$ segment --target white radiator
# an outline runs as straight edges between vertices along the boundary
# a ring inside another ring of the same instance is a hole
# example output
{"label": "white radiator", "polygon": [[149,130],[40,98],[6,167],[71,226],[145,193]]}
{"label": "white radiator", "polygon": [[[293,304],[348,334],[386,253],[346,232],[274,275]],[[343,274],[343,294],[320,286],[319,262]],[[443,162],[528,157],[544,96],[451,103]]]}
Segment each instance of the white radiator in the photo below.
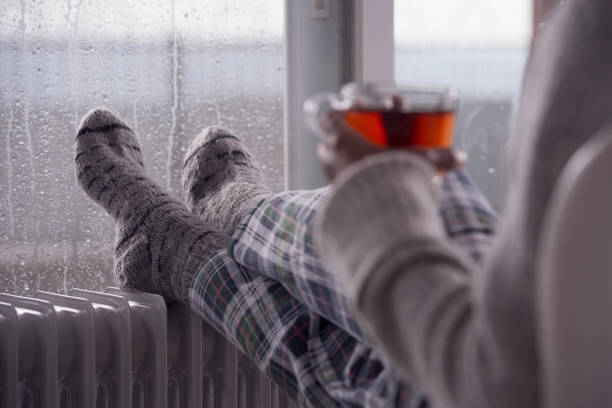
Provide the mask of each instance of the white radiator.
{"label": "white radiator", "polygon": [[293,405],[250,361],[213,329],[181,305],[172,305],[167,309],[164,300],[156,295],[109,288],[105,293],[73,289],[68,296],[38,291],[33,299],[0,293],[0,408],[209,408],[285,407]]}

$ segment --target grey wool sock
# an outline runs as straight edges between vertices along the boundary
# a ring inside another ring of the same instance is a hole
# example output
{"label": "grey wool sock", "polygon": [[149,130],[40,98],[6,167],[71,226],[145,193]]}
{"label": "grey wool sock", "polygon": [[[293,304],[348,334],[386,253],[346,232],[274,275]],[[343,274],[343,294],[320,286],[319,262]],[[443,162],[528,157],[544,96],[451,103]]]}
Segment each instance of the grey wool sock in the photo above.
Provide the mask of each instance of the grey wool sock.
{"label": "grey wool sock", "polygon": [[244,219],[260,200],[270,194],[269,189],[264,185],[262,174],[254,158],[238,138],[225,129],[215,126],[206,128],[196,136],[187,151],[185,157],[182,177],[183,189],[188,206],[193,213],[201,218],[208,225],[213,225],[227,235],[231,236],[240,222]]}
{"label": "grey wool sock", "polygon": [[168,300],[177,300],[188,304],[188,291],[194,276],[198,269],[213,252],[226,246],[228,238],[193,215],[178,201],[174,199],[146,175],[138,142],[132,130],[120,119],[107,110],[95,109],[87,114],[82,121],[76,139],[76,170],[78,182],[88,196],[101,206],[114,218],[116,225],[115,248],[115,276],[120,286],[160,294]]}

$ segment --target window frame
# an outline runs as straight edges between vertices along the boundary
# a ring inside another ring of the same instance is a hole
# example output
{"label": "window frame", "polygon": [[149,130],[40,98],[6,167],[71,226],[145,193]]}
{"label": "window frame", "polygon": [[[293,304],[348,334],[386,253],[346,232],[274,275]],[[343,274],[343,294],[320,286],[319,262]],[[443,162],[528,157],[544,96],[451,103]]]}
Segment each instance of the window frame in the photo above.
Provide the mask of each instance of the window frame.
{"label": "window frame", "polygon": [[[344,83],[352,81],[394,81],[394,55],[395,51],[394,28],[394,0],[335,0],[319,1],[315,0],[301,1],[285,0],[285,55],[286,71],[284,132],[285,136],[285,189],[299,189],[316,188],[326,185],[327,181],[316,155],[317,137],[304,126],[302,106],[305,100],[317,92],[336,92]],[[316,11],[321,5],[328,8],[322,19]]]}

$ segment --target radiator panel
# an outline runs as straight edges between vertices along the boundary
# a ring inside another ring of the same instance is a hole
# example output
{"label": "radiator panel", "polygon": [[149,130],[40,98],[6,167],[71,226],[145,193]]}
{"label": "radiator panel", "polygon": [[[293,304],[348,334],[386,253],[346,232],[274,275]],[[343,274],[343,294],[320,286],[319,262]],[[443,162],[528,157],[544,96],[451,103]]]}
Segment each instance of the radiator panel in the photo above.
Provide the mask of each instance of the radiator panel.
{"label": "radiator panel", "polygon": [[36,298],[48,301],[54,305],[58,330],[57,334],[58,338],[58,391],[60,395],[60,407],[65,406],[91,408],[95,407],[95,345],[94,312],[91,303],[86,299],[44,292],[36,292]]}
{"label": "radiator panel", "polygon": [[6,303],[0,302],[0,356],[3,356],[0,360],[0,406],[5,407],[9,407],[18,406],[18,355],[19,351],[18,346],[18,328],[17,315],[15,310],[10,304]]}
{"label": "radiator panel", "polygon": [[129,304],[132,348],[132,405],[138,407],[165,408],[167,399],[167,349],[166,308],[165,301],[159,296],[147,293],[122,291],[116,288],[109,288],[106,292],[120,296],[127,300]]}
{"label": "radiator panel", "polygon": [[169,306],[167,311],[168,321],[167,334],[168,342],[168,408],[183,408],[202,407],[202,352],[203,348],[202,323],[198,317],[180,304],[174,304]]}
{"label": "radiator panel", "polygon": [[95,329],[96,389],[96,404],[105,408],[105,403],[109,408],[120,407],[130,407],[132,399],[131,392],[132,379],[131,372],[132,351],[130,315],[128,300],[120,296],[111,294],[74,289],[69,294],[90,300],[94,311]]}
{"label": "radiator panel", "polygon": [[19,381],[18,404],[23,407],[56,408],[58,402],[57,385],[57,325],[54,307],[51,303],[43,300],[16,296],[7,294],[0,294],[0,302],[12,304],[17,316],[17,335],[19,339],[18,354],[19,363],[18,376]]}
{"label": "radiator panel", "polygon": [[235,408],[294,407],[294,403],[265,377],[250,360],[213,328],[183,306],[175,304],[167,306],[162,298],[156,295],[109,288],[105,293],[74,289],[69,292],[70,296],[38,291],[33,299],[0,293],[0,407],[39,408],[129,408]]}

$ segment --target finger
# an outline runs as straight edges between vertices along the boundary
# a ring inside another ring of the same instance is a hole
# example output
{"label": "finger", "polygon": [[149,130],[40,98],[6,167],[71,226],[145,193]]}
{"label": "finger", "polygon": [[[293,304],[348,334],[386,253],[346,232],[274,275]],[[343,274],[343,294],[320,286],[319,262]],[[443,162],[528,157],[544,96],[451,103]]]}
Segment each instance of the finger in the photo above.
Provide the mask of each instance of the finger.
{"label": "finger", "polygon": [[414,153],[418,154],[430,162],[433,166],[442,171],[450,171],[455,170],[464,165],[467,160],[467,156],[464,152],[451,149],[439,149],[429,148],[427,149],[412,149]]}
{"label": "finger", "polygon": [[363,136],[359,133],[347,123],[343,113],[336,111],[330,111],[326,117],[326,121],[323,127],[326,135],[325,142],[337,148],[345,140],[350,139],[348,140],[354,139],[363,140]]}
{"label": "finger", "polygon": [[320,142],[317,146],[317,155],[320,161],[325,164],[333,163],[335,159],[336,153],[334,146],[326,142]]}
{"label": "finger", "polygon": [[333,131],[333,116],[335,112],[335,111],[331,110],[321,117],[320,126],[321,130],[327,135],[329,133]]}
{"label": "finger", "polygon": [[321,128],[324,132],[325,135],[324,142],[331,145],[336,145],[341,135],[344,123],[344,118],[342,114],[338,111],[330,110],[325,116],[321,123]]}
{"label": "finger", "polygon": [[333,124],[339,133],[341,137],[351,137],[360,139],[364,139],[363,138],[362,134],[358,131],[346,121],[345,115],[341,115],[334,117],[334,122]]}
{"label": "finger", "polygon": [[345,123],[344,113],[336,110],[332,110],[328,111],[326,115],[322,124],[322,128],[326,131],[335,131]]}
{"label": "finger", "polygon": [[402,108],[403,103],[402,98],[398,95],[394,95],[391,100],[392,104],[392,110],[396,111],[400,111]]}
{"label": "finger", "polygon": [[317,145],[317,155],[322,164],[325,173],[329,181],[334,181],[337,174],[336,167],[336,157],[335,150],[326,143],[322,142]]}

